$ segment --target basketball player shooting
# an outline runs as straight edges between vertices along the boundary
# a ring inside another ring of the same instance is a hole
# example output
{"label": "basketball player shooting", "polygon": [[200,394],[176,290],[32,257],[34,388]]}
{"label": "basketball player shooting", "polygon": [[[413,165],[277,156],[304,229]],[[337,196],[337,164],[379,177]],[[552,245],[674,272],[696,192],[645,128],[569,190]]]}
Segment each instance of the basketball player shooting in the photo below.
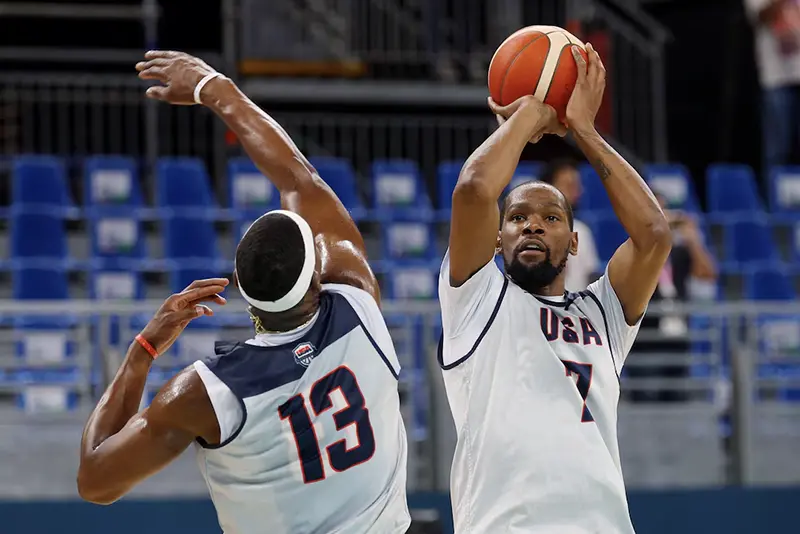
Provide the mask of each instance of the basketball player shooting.
{"label": "basketball player shooting", "polygon": [[[570,206],[558,189],[540,182],[529,182],[510,191],[499,209],[498,200],[510,181],[526,143],[548,133],[565,134],[553,109],[529,95],[503,108],[490,101],[491,110],[506,120],[467,160],[454,191],[449,248],[442,265],[439,289],[443,320],[439,359],[458,438],[450,477],[456,532],[481,534],[510,533],[633,533],[620,464],[616,427],[620,372],[671,247],[669,225],[652,192],[635,170],[606,143],[593,126],[605,86],[605,71],[597,52],[587,44],[588,62],[572,47],[578,70],[577,83],[566,110],[566,120],[574,140],[599,174],[616,213],[630,237],[614,254],[603,276],[581,293],[566,294],[564,267],[579,245]],[[492,258],[500,254],[508,275],[503,276]]]}
{"label": "basketball player shooting", "polygon": [[343,205],[289,138],[286,132],[224,77],[197,58],[179,52],[151,51],[137,67],[141,78],[162,83],[147,90],[148,97],[174,104],[204,104],[234,130],[251,159],[279,190],[283,209],[264,214],[249,227],[236,248],[234,279],[255,323],[255,337],[243,343],[218,343],[213,355],[187,367],[164,386],[149,407],[137,414],[147,375],[155,357],[165,353],[192,318],[212,314],[203,302],[222,304],[226,279],[200,280],[179,294],[170,296],[130,347],[121,368],[85,426],[77,485],[82,498],[102,505],[117,500],[144,479],[160,470],[193,444],[223,531],[227,534],[296,533],[405,533],[411,523],[405,496],[407,443],[400,407],[397,380],[400,367],[379,307],[379,285],[367,262],[363,239]]}

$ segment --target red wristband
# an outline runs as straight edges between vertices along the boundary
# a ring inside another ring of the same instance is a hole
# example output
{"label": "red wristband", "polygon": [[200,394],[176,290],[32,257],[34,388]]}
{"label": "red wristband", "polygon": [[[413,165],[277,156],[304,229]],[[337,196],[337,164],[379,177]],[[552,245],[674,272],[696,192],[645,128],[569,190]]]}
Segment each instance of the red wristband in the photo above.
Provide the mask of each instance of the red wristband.
{"label": "red wristband", "polygon": [[159,355],[155,348],[140,334],[135,335],[135,340],[150,354],[153,359],[156,359]]}

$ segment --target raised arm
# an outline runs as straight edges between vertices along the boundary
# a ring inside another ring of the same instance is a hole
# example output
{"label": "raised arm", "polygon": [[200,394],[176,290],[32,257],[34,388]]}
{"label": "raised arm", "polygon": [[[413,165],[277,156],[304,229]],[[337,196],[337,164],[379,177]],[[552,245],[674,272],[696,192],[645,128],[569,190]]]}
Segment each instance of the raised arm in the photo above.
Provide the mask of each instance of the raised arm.
{"label": "raised arm", "polygon": [[[81,444],[79,469],[77,479],[78,492],[83,499],[98,504],[109,504],[120,498],[138,483],[161,469],[181,454],[198,436],[210,443],[218,443],[220,432],[215,413],[202,382],[192,367],[176,376],[161,390],[149,407],[138,413],[148,373],[154,358],[144,345],[135,341],[131,345],[118,372],[87,421]],[[228,279],[210,279],[195,282],[182,292],[169,297],[141,333],[146,345],[158,354],[166,352],[188,323],[195,318],[213,313],[203,302],[226,303],[219,295],[228,283]]]}
{"label": "raised arm", "polygon": [[452,196],[452,210],[449,243],[450,265],[450,284],[455,287],[460,286],[493,258],[497,242],[499,219],[498,199],[510,182],[526,143],[538,141],[544,133],[554,132],[563,135],[564,131],[557,122],[555,110],[531,96],[526,96],[505,107],[498,107],[490,100],[490,108],[501,117],[501,125],[469,158],[462,169]]}
{"label": "raised arm", "polygon": [[[282,207],[297,213],[307,220],[322,248],[321,281],[348,284],[368,291],[380,303],[378,283],[368,263],[363,239],[356,225],[338,198],[300,151],[283,128],[271,117],[257,106],[226,77],[220,75],[207,82],[198,95],[202,103],[218,115],[237,136],[245,150],[262,173],[267,176],[280,192]],[[176,104],[195,104],[194,93],[199,81],[216,72],[201,60],[185,53],[168,51],[151,51],[146,54],[145,61],[136,65],[140,78],[160,81],[166,85],[152,87],[147,90],[148,97]]]}
{"label": "raised arm", "polygon": [[661,209],[657,200],[643,179],[600,135],[594,127],[594,120],[601,103],[605,84],[605,70],[597,52],[587,43],[588,65],[574,47],[573,54],[578,65],[578,80],[567,109],[567,120],[575,141],[600,176],[615,212],[629,236],[628,240],[620,246],[611,259],[608,266],[609,280],[620,301],[628,324],[633,325],[642,315],[656,288],[659,276],[671,250],[671,233],[667,219]]}

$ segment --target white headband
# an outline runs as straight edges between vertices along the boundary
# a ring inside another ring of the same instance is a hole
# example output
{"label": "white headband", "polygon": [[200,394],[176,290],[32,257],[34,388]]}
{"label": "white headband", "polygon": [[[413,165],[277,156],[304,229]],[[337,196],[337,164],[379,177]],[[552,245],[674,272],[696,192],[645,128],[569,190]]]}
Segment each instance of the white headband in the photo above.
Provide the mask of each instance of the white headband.
{"label": "white headband", "polygon": [[253,307],[263,311],[272,313],[285,311],[291,309],[301,301],[310,286],[316,264],[316,259],[313,233],[308,223],[301,217],[294,212],[283,210],[273,210],[263,215],[253,222],[243,236],[262,218],[274,214],[279,214],[287,216],[295,222],[300,230],[303,239],[305,252],[304,263],[299,276],[295,284],[287,294],[275,301],[265,301],[257,300],[247,295],[239,279],[239,290],[244,299]]}

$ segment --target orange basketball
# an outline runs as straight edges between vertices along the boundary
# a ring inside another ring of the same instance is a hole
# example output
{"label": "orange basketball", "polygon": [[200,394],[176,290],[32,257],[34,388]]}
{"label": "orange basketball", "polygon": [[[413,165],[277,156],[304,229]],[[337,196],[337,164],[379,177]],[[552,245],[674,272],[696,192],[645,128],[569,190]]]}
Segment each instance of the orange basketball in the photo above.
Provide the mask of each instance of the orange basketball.
{"label": "orange basketball", "polygon": [[507,38],[496,51],[489,66],[488,83],[491,97],[499,105],[508,105],[522,96],[532,94],[555,109],[561,122],[565,121],[566,107],[577,80],[577,67],[569,46],[574,44],[580,46],[582,56],[587,57],[583,43],[569,32],[559,27],[551,26],[530,26],[519,30]]}

